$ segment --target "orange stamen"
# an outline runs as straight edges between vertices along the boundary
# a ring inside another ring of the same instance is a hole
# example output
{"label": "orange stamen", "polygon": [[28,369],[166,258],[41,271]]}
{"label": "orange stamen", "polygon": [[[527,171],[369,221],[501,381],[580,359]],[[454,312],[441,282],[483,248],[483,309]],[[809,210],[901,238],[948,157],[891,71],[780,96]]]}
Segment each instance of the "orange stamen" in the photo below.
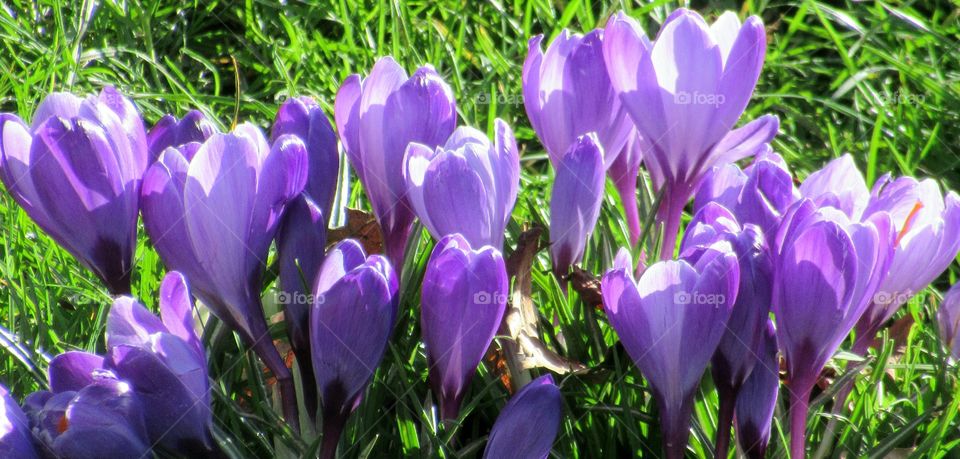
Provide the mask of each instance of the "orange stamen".
{"label": "orange stamen", "polygon": [[896,240],[895,245],[899,245],[900,241],[910,228],[914,220],[918,213],[923,207],[923,202],[917,201],[905,220],[903,226],[897,236]]}
{"label": "orange stamen", "polygon": [[68,429],[69,425],[66,415],[62,415],[57,425],[57,430],[59,434],[62,434]]}

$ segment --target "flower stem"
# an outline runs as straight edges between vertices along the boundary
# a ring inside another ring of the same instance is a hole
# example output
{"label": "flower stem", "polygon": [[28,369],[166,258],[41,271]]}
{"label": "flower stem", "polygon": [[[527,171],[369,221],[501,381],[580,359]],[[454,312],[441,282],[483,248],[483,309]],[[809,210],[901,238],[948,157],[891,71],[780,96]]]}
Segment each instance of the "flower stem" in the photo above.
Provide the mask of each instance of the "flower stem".
{"label": "flower stem", "polygon": [[805,457],[805,442],[806,426],[809,409],[809,396],[812,389],[812,384],[804,383],[795,383],[788,385],[790,405],[789,411],[790,423],[790,450],[792,459],[801,459]]}
{"label": "flower stem", "polygon": [[733,417],[736,404],[736,393],[723,393],[724,391],[719,391],[719,399],[718,420],[716,436],[715,457],[719,459],[728,457],[731,430]]}

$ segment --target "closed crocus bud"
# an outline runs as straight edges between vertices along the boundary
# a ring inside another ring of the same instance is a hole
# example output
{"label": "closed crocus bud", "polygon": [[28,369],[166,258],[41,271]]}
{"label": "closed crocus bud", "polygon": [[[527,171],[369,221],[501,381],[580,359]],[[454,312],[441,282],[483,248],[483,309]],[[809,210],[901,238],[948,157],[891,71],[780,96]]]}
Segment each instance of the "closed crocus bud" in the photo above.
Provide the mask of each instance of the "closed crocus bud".
{"label": "closed crocus bud", "polygon": [[495,137],[492,144],[483,133],[471,127],[459,127],[442,147],[434,149],[418,143],[411,143],[407,151],[404,173],[409,189],[408,197],[414,211],[433,236],[438,240],[447,235],[459,233],[473,246],[489,245],[502,250],[505,231],[516,200],[519,184],[519,159],[516,142],[512,130],[504,121],[497,119],[495,123]]}
{"label": "closed crocus bud", "polygon": [[160,306],[162,319],[152,314],[141,304],[131,297],[117,297],[108,314],[106,330],[107,357],[104,365],[129,384],[147,409],[145,420],[148,436],[151,442],[177,454],[200,454],[214,450],[214,442],[210,432],[212,417],[210,406],[210,390],[205,355],[193,326],[192,300],[185,280],[180,273],[172,272],[165,276],[161,286]]}
{"label": "closed crocus bud", "polygon": [[322,403],[323,442],[319,453],[322,458],[335,458],[338,441],[349,415],[359,403],[364,390],[369,383],[384,354],[396,318],[398,297],[398,282],[396,274],[386,258],[378,255],[367,256],[358,242],[349,239],[341,242],[328,253],[317,276],[314,293],[315,303],[310,312],[310,339],[313,367]]}
{"label": "closed crocus bud", "polygon": [[168,114],[162,117],[150,130],[147,136],[147,141],[151,162],[155,161],[166,148],[175,148],[193,142],[202,143],[213,134],[219,132],[216,126],[199,111],[193,109],[181,119],[177,119],[174,115]]}
{"label": "closed crocus bud", "polygon": [[269,337],[260,297],[262,278],[269,248],[285,205],[302,192],[307,176],[307,154],[303,141],[293,136],[282,136],[270,146],[259,129],[245,122],[228,134],[214,134],[201,145],[189,160],[180,149],[167,148],[146,173],[142,192],[144,225],[158,253],[168,268],[179,271],[190,280],[192,290],[223,322],[236,331],[257,353],[277,378],[284,402],[284,414],[288,422],[296,426],[296,400],[290,372]]}
{"label": "closed crocus bud", "polygon": [[607,171],[607,175],[611,178],[620,196],[628,228],[631,245],[636,245],[639,240],[641,229],[641,224],[638,211],[637,188],[638,174],[644,151],[649,149],[649,143],[633,130],[622,152],[616,158]]}
{"label": "closed crocus bud", "polygon": [[737,297],[724,333],[712,358],[711,372],[719,397],[719,409],[716,448],[718,456],[724,456],[729,448],[730,431],[736,404],[741,388],[753,370],[756,362],[753,352],[760,347],[764,323],[768,318],[772,292],[773,270],[771,257],[762,232],[755,225],[749,224],[741,229],[732,213],[718,204],[710,203],[699,210],[687,228],[681,247],[681,253],[691,261],[717,241],[728,241],[737,255],[740,277]]}
{"label": "closed crocus bud", "polygon": [[735,164],[731,164],[715,167],[705,175],[698,189],[694,202],[694,209],[698,211],[711,202],[721,205],[732,212],[739,223],[757,225],[771,244],[784,214],[800,196],[793,182],[792,175],[786,164],[780,156],[771,152],[757,153],[755,160],[749,166],[742,170]]}
{"label": "closed crocus bud", "polygon": [[768,319],[764,331],[760,345],[751,355],[756,358],[756,364],[743,386],[736,404],[735,426],[740,447],[750,459],[764,459],[770,436],[772,420],[777,403],[779,384],[779,365],[776,332],[772,321]]}
{"label": "closed crocus bud", "polygon": [[896,234],[889,214],[878,211],[862,222],[851,221],[842,210],[831,207],[819,207],[807,197],[796,203],[787,213],[777,236],[773,301],[772,308],[777,318],[779,343],[786,359],[790,393],[791,451],[793,457],[803,457],[805,453],[805,431],[810,393],[820,373],[866,309],[886,274],[893,256]]}
{"label": "closed crocus bud", "polygon": [[279,109],[271,131],[271,136],[274,140],[288,134],[297,136],[305,143],[308,155],[308,176],[304,191],[322,211],[326,222],[331,215],[339,174],[340,159],[337,147],[337,137],[326,115],[318,104],[311,97],[297,97],[286,100]]}
{"label": "closed crocus bud", "polygon": [[765,57],[766,37],[762,21],[753,15],[742,24],[734,13],[726,12],[710,26],[694,11],[678,8],[664,23],[654,43],[650,41],[638,23],[622,12],[611,17],[605,28],[604,55],[611,81],[641,135],[652,144],[643,159],[657,189],[664,191],[657,217],[664,228],[663,259],[671,259],[683,209],[704,173],[714,166],[730,163],[756,153],[758,147],[773,140],[779,126],[777,117],[766,115],[732,131],[753,93]]}
{"label": "closed crocus bud", "polygon": [[0,178],[16,201],[43,230],[101,279],[113,294],[128,293],[136,241],[139,191],[142,177],[148,161],[143,123],[132,103],[112,88],[105,88],[100,95],[82,99],[68,93],[54,93],[47,97],[36,110],[30,128],[13,114],[0,114]]}
{"label": "closed crocus bud", "polygon": [[455,234],[443,238],[433,250],[424,275],[421,299],[421,331],[426,349],[431,387],[438,402],[443,420],[457,420],[461,403],[469,384],[499,327],[505,310],[509,283],[503,258],[499,251],[489,246],[474,249],[461,235]]}
{"label": "closed crocus bud", "polygon": [[666,458],[682,458],[686,448],[695,393],[704,372],[726,329],[726,325],[737,297],[740,276],[736,253],[728,242],[719,242],[701,252],[693,264],[684,259],[662,261],[647,268],[637,282],[626,269],[614,269],[605,274],[601,282],[603,303],[611,325],[617,333],[623,345],[649,383],[659,407]]}
{"label": "closed crocus bud", "polygon": [[381,228],[387,255],[397,270],[401,270],[406,242],[412,229],[414,214],[406,198],[407,186],[403,176],[403,160],[408,144],[415,142],[434,148],[444,143],[455,129],[457,116],[453,92],[431,65],[427,65],[419,68],[411,77],[389,56],[378,60],[367,78],[361,79],[359,75],[352,75],[345,80],[338,91],[335,104],[335,121],[349,161],[360,178]]}
{"label": "closed crocus bud", "polygon": [[523,70],[523,89],[524,105],[532,126],[545,147],[555,168],[579,136],[594,132],[606,156],[604,158],[605,169],[611,165],[624,147],[632,129],[632,123],[621,104],[619,98],[610,81],[603,55],[604,31],[598,29],[584,35],[570,33],[564,29],[548,47],[545,53],[541,51],[542,34],[529,39],[528,51]]}
{"label": "closed crocus bud", "polygon": [[813,199],[819,205],[834,207],[843,211],[848,217],[856,220],[860,219],[870,200],[870,193],[862,174],[849,153],[831,161],[822,168],[810,174],[802,183],[798,189],[803,197]]}
{"label": "closed crocus bud", "polygon": [[69,391],[56,394],[43,393],[28,405],[28,416],[33,421],[32,429],[41,446],[37,450],[48,452],[54,457],[73,459],[125,458],[148,457],[152,455],[144,421],[144,406],[128,383],[120,380],[106,370],[96,373],[92,383],[77,391]]}
{"label": "closed crocus bud", "polygon": [[583,254],[585,246],[597,222],[604,190],[603,152],[593,133],[580,137],[573,143],[558,165],[551,194],[550,209],[550,242],[554,269],[560,276],[565,275],[571,265],[578,262]]}
{"label": "closed crocus bud", "polygon": [[31,459],[38,457],[35,448],[28,419],[15,400],[10,396],[8,390],[0,384],[0,457]]}
{"label": "closed crocus bud", "polygon": [[960,284],[955,284],[947,293],[944,297],[937,314],[940,336],[951,355],[956,360],[960,360],[960,339],[957,335],[960,330]]}
{"label": "closed crocus bud", "polygon": [[543,459],[548,457],[559,429],[562,416],[562,403],[561,394],[551,375],[544,375],[533,380],[516,393],[501,411],[493,426],[483,455],[484,459],[518,458]]}
{"label": "closed crocus bud", "polygon": [[877,333],[894,315],[899,308],[943,273],[955,259],[960,248],[960,196],[951,190],[944,197],[936,181],[929,179],[919,181],[911,177],[892,179],[888,175],[881,178],[874,187],[870,201],[864,213],[869,216],[875,212],[889,212],[898,231],[894,255],[889,270],[871,304],[857,324],[857,336],[854,351],[864,354]]}

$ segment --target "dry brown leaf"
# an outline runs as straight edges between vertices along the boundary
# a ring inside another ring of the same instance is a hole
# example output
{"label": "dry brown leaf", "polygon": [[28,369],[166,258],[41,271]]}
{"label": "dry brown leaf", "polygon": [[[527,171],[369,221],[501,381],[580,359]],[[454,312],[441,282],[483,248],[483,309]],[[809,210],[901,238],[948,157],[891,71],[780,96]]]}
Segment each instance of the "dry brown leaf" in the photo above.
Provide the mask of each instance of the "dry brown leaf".
{"label": "dry brown leaf", "polygon": [[329,229],[327,233],[327,242],[329,246],[345,239],[354,239],[361,243],[365,251],[369,254],[383,254],[383,238],[378,224],[375,217],[372,213],[355,209],[347,209],[347,221],[346,225],[337,228]]}

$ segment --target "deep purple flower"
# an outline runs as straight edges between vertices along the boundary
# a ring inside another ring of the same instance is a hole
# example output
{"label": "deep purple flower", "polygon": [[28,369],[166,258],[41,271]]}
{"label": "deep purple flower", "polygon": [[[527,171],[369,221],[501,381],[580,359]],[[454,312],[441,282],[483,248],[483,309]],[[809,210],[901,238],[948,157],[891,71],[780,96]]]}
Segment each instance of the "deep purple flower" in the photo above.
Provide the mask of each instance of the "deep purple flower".
{"label": "deep purple flower", "polygon": [[735,422],[738,441],[743,452],[751,459],[763,459],[769,442],[772,420],[777,403],[779,384],[779,365],[776,332],[772,321],[768,319],[760,346],[754,349],[751,355],[757,359],[756,364],[743,386],[737,400]]}
{"label": "deep purple flower", "polygon": [[597,222],[604,191],[603,151],[593,133],[579,137],[571,146],[569,150],[558,163],[550,201],[550,242],[554,269],[560,276],[565,275],[571,265],[578,262],[583,254],[585,246]]}
{"label": "deep purple flower", "polygon": [[35,449],[28,419],[15,400],[10,396],[8,390],[0,384],[0,457],[31,459],[38,457]]}
{"label": "deep purple flower", "polygon": [[943,342],[954,359],[960,360],[960,337],[957,336],[960,331],[960,284],[955,284],[944,296],[937,313],[940,337]]}
{"label": "deep purple flower", "polygon": [[639,240],[641,229],[637,197],[637,184],[640,166],[643,156],[643,152],[649,149],[650,145],[636,131],[632,131],[628,141],[621,152],[607,170],[607,174],[613,182],[619,194],[628,228],[631,245],[635,246]]}
{"label": "deep purple flower", "polygon": [[695,393],[704,372],[726,329],[726,324],[736,300],[740,276],[736,253],[728,242],[721,241],[702,251],[694,264],[684,260],[666,260],[652,265],[645,270],[639,280],[635,281],[630,271],[622,267],[611,270],[602,279],[601,288],[604,306],[611,325],[618,334],[623,345],[649,383],[660,410],[665,453],[667,458],[682,458],[686,447]]}
{"label": "deep purple flower", "polygon": [[322,401],[323,441],[320,457],[332,459],[335,455],[338,441],[348,417],[360,401],[363,391],[369,383],[384,354],[397,315],[398,289],[397,275],[385,257],[374,255],[367,257],[359,243],[349,239],[341,242],[328,253],[316,279],[314,294],[315,303],[310,312],[310,341],[313,367]]}
{"label": "deep purple flower", "polygon": [[294,388],[290,373],[269,336],[260,298],[262,279],[269,247],[286,204],[303,190],[307,173],[307,153],[303,141],[293,136],[282,136],[270,146],[259,129],[249,124],[242,124],[229,134],[215,134],[198,147],[192,157],[186,149],[167,148],[145,174],[142,193],[144,224],[156,249],[168,268],[179,271],[190,279],[192,290],[222,321],[241,335],[277,377],[284,400],[284,416],[295,427],[297,422]]}
{"label": "deep purple flower", "polygon": [[459,233],[444,237],[434,248],[424,274],[421,299],[421,331],[426,349],[430,382],[435,398],[439,400],[441,417],[445,420],[456,420],[467,388],[500,325],[505,310],[509,284],[504,261],[499,251],[489,246],[474,249]]}
{"label": "deep purple flower", "polygon": [[870,201],[865,210],[864,215],[870,215],[876,212],[888,212],[898,233],[894,255],[889,270],[871,304],[857,324],[857,337],[854,349],[857,353],[864,354],[877,333],[893,316],[899,308],[943,273],[953,262],[960,250],[960,196],[950,190],[944,197],[936,181],[929,179],[919,181],[911,177],[901,177],[894,180],[886,174],[875,184]]}
{"label": "deep purple flower", "polygon": [[[791,401],[791,451],[793,457],[803,457],[805,449],[805,430],[810,392],[823,368],[836,351],[869,304],[886,274],[892,258],[895,244],[895,232],[889,213],[878,212],[861,222],[849,219],[842,210],[832,207],[820,207],[805,197],[788,211],[777,237],[773,302],[772,308],[777,318],[779,343],[786,359]],[[822,202],[837,202],[832,197]]]}
{"label": "deep purple flower", "polygon": [[402,270],[405,246],[415,217],[406,197],[407,185],[403,175],[403,158],[409,143],[416,142],[434,148],[444,143],[454,130],[457,118],[455,101],[451,89],[430,65],[420,67],[411,77],[389,56],[378,60],[367,78],[363,79],[358,75],[352,75],[345,80],[338,91],[335,104],[335,118],[341,141],[345,148],[350,162],[362,182],[382,230],[387,255],[397,270]]}
{"label": "deep purple flower", "polygon": [[0,178],[16,201],[41,228],[102,280],[113,294],[128,293],[136,241],[139,191],[142,177],[148,161],[145,130],[136,106],[112,87],[107,87],[98,95],[83,99],[68,93],[54,93],[47,96],[37,109],[30,127],[14,114],[0,114]]}
{"label": "deep purple flower", "polygon": [[611,81],[640,133],[652,146],[642,158],[652,177],[655,188],[663,190],[662,204],[658,210],[658,218],[665,230],[662,259],[672,258],[682,212],[704,173],[715,165],[726,164],[754,154],[759,146],[770,142],[779,126],[777,118],[767,115],[732,131],[753,93],[765,57],[766,35],[761,19],[752,15],[742,26],[735,13],[727,12],[709,27],[697,12],[679,8],[666,20],[654,42],[649,40],[638,23],[622,12],[610,18],[606,26],[604,38],[604,56]]}
{"label": "deep purple flower", "polygon": [[442,147],[433,148],[417,143],[411,143],[407,150],[404,173],[409,189],[408,198],[415,213],[434,237],[438,240],[449,234],[459,233],[474,246],[490,245],[498,249],[502,249],[505,230],[516,200],[519,184],[519,157],[513,132],[504,121],[497,119],[495,123],[495,136],[492,144],[483,133],[471,127],[459,127]]}
{"label": "deep purple flower", "polygon": [[753,370],[756,362],[754,354],[762,342],[763,325],[768,318],[772,292],[773,270],[771,255],[761,230],[753,224],[748,224],[741,228],[728,210],[716,203],[709,203],[700,209],[688,226],[681,247],[681,252],[686,259],[693,259],[717,241],[728,241],[737,255],[739,267],[739,284],[737,297],[722,337],[712,359],[711,372],[719,397],[719,410],[716,449],[719,455],[724,455],[729,448],[730,430],[736,405],[741,388]]}
{"label": "deep purple flower", "polygon": [[532,381],[515,394],[501,411],[493,426],[483,455],[484,459],[514,458],[547,459],[559,429],[562,416],[562,402],[560,390],[555,384],[552,376],[547,374]]}
{"label": "deep purple flower", "polygon": [[216,126],[199,111],[191,110],[182,119],[178,119],[172,114],[165,115],[151,128],[147,135],[147,141],[151,162],[155,161],[165,149],[171,147],[175,148],[193,142],[202,143],[215,133],[219,132]]}
{"label": "deep purple flower", "polygon": [[340,159],[337,147],[337,138],[327,117],[319,105],[311,97],[298,97],[287,99],[279,109],[270,134],[273,141],[287,134],[298,136],[304,143],[307,149],[309,166],[307,180],[304,191],[323,212],[324,220],[328,222],[331,215],[339,174]]}
{"label": "deep purple flower", "polygon": [[594,132],[604,152],[604,171],[611,165],[624,147],[632,130],[632,124],[610,81],[603,55],[603,30],[598,29],[584,35],[562,31],[548,47],[545,53],[541,51],[542,34],[532,37],[528,44],[528,51],[523,70],[523,89],[524,105],[532,126],[545,147],[552,163],[556,167],[578,137]]}

